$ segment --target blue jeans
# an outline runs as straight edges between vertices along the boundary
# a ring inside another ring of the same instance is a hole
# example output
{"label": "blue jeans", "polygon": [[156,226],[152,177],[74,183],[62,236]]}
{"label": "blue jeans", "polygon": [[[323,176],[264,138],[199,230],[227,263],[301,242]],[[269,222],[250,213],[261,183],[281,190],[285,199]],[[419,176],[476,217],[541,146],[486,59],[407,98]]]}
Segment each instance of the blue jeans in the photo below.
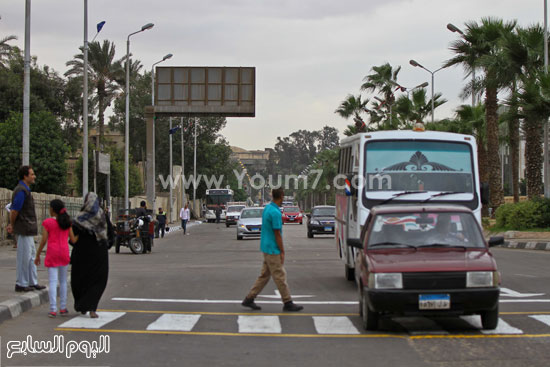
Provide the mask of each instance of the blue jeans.
{"label": "blue jeans", "polygon": [[25,287],[38,284],[37,273],[37,269],[34,261],[36,254],[36,249],[33,236],[29,236],[17,235],[17,252],[16,283],[18,286]]}
{"label": "blue jeans", "polygon": [[186,234],[186,225],[188,221],[187,219],[182,219],[182,225],[181,225],[183,229],[183,234]]}
{"label": "blue jeans", "polygon": [[57,285],[59,279],[59,288],[60,306],[60,310],[67,309],[67,275],[68,265],[66,266],[52,267],[48,267],[49,283],[49,293],[50,311],[57,312]]}

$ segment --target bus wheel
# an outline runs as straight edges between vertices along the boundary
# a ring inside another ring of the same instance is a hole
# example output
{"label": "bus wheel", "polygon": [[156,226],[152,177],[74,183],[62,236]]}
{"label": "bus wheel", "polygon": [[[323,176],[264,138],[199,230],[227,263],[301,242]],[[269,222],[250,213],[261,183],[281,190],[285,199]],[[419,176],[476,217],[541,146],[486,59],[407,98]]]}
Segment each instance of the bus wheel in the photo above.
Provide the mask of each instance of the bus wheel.
{"label": "bus wheel", "polygon": [[345,268],[345,276],[348,281],[354,281],[355,279],[355,275],[354,268],[350,268],[346,263]]}

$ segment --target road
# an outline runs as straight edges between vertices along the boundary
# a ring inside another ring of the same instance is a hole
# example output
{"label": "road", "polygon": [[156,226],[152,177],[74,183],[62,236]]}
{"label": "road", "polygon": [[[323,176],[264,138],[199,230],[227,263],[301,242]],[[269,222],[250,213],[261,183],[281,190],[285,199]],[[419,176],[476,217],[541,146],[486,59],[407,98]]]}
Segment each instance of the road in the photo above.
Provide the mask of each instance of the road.
{"label": "road", "polygon": [[[550,252],[493,249],[504,281],[500,307],[501,319],[498,330],[488,333],[479,329],[479,317],[447,318],[392,318],[383,320],[379,332],[366,332],[361,328],[355,283],[345,281],[343,265],[337,257],[332,237],[324,236],[307,239],[305,225],[284,225],[284,237],[287,250],[286,265],[290,286],[295,302],[305,306],[304,312],[293,314],[284,313],[272,281],[257,300],[263,310],[255,312],[242,308],[240,303],[259,273],[261,262],[258,239],[236,240],[235,227],[226,228],[224,224],[203,224],[190,229],[191,235],[183,236],[181,232],[169,233],[162,241],[157,239],[151,255],[134,255],[124,247],[118,255],[111,250],[109,284],[100,304],[100,318],[95,320],[72,313],[67,318],[48,319],[46,304],[0,325],[1,366],[333,366],[337,365],[469,367],[492,366],[550,366]],[[57,341],[66,346],[65,353],[19,353],[16,342],[30,338],[34,341]],[[90,358],[85,357],[86,341],[109,346]],[[76,346],[82,348],[67,358],[67,352]]]}

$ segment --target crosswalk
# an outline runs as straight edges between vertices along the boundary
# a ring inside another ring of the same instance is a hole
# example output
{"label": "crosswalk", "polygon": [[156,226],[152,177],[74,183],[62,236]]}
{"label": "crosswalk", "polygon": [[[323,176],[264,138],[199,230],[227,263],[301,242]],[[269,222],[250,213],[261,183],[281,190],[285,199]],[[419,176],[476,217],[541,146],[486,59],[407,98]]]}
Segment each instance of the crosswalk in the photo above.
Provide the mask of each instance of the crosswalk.
{"label": "crosswalk", "polygon": [[[369,333],[362,329],[360,315],[346,314],[303,314],[299,315],[273,314],[235,314],[207,312],[201,313],[142,311],[99,311],[99,318],[92,319],[84,315],[79,315],[59,325],[57,330],[93,330],[110,332],[125,331],[166,333],[210,333],[238,335],[271,335],[290,336],[294,335],[311,336],[361,336]],[[550,314],[526,314],[509,316],[507,320],[501,317],[498,326],[495,330],[483,330],[479,316],[463,316],[459,318],[389,318],[381,322],[381,332],[389,332],[398,335],[471,335],[518,335],[531,334],[550,335]],[[524,325],[529,324],[529,320],[535,320],[536,333],[532,330],[525,330]]]}

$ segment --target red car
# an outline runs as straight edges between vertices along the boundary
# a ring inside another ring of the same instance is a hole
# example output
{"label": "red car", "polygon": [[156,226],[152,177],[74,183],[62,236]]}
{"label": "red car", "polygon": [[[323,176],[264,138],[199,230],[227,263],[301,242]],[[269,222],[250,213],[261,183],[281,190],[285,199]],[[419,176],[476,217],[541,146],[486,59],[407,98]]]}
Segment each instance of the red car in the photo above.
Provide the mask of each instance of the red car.
{"label": "red car", "polygon": [[365,330],[377,330],[380,316],[387,315],[418,316],[465,315],[480,314],[483,329],[496,329],[500,314],[498,308],[500,277],[495,260],[488,248],[503,243],[503,237],[494,237],[486,244],[479,224],[471,211],[466,207],[451,205],[414,205],[386,205],[373,208],[364,226],[361,239],[349,240],[348,245],[357,249],[355,273],[359,291],[360,312]]}
{"label": "red car", "polygon": [[283,224],[290,223],[297,223],[302,224],[303,222],[303,216],[299,207],[295,206],[285,206],[284,208],[283,206],[282,214]]}

